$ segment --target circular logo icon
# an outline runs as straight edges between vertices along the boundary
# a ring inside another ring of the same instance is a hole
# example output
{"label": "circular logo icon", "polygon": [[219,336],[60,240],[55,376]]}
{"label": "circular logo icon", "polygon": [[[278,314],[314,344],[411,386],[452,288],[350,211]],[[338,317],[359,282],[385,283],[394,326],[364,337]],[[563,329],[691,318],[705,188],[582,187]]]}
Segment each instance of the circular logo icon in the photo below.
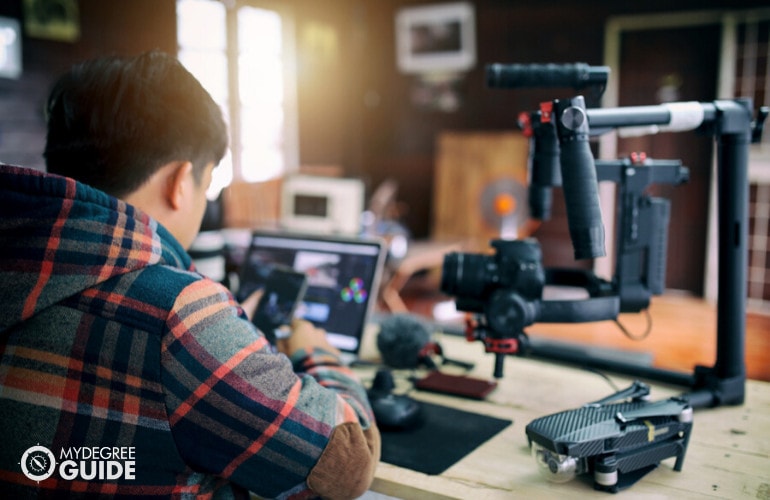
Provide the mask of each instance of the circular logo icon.
{"label": "circular logo icon", "polygon": [[39,482],[48,478],[53,474],[56,465],[54,454],[47,448],[43,446],[37,445],[31,447],[25,451],[22,457],[20,465],[25,476],[31,480]]}

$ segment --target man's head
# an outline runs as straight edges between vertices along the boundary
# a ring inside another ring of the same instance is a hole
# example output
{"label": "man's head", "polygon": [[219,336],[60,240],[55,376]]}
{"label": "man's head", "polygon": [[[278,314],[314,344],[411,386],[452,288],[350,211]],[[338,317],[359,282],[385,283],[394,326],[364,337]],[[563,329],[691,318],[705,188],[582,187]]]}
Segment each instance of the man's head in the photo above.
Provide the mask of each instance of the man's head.
{"label": "man's head", "polygon": [[[71,177],[132,203],[147,211],[165,225],[174,226],[162,209],[151,205],[162,201],[170,211],[190,209],[189,204],[153,198],[174,194],[171,182],[185,180],[179,175],[185,172],[192,176],[192,187],[206,189],[212,169],[224,156],[227,145],[227,130],[219,107],[195,78],[172,56],[159,52],[153,52],[130,58],[110,57],[85,62],[74,67],[56,82],[47,102],[48,124],[47,142],[44,155],[49,172]],[[181,235],[172,227],[168,227],[183,245],[189,245],[189,234]],[[188,220],[197,217],[199,203],[194,203],[196,213],[186,215]],[[192,195],[189,186],[183,194]],[[153,193],[142,192],[152,188]]]}

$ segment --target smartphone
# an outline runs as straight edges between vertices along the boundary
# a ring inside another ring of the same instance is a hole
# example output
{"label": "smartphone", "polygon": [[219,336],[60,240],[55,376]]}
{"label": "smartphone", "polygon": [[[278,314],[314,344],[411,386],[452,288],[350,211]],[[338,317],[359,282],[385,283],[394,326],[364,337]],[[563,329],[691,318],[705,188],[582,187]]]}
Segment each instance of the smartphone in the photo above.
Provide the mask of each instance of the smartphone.
{"label": "smartphone", "polygon": [[281,328],[291,324],[296,308],[303,298],[307,285],[307,278],[305,274],[294,270],[290,268],[276,267],[269,274],[266,280],[262,295],[256,309],[252,321],[265,335],[273,345],[278,339],[287,337],[290,330],[286,328]]}

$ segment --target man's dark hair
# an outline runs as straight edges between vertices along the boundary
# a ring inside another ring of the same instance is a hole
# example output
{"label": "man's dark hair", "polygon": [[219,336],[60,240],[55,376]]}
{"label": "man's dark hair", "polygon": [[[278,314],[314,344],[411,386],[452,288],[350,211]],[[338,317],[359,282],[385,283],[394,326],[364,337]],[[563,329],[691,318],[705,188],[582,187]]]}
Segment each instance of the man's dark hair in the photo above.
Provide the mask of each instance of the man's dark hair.
{"label": "man's dark hair", "polygon": [[49,172],[71,177],[118,197],[134,192],[163,165],[172,161],[192,161],[195,180],[200,182],[204,167],[210,163],[218,164],[227,148],[227,132],[221,110],[197,80],[173,56],[157,51],[130,58],[114,57],[100,58],[76,65],[55,83],[47,103],[48,134],[44,156]]}

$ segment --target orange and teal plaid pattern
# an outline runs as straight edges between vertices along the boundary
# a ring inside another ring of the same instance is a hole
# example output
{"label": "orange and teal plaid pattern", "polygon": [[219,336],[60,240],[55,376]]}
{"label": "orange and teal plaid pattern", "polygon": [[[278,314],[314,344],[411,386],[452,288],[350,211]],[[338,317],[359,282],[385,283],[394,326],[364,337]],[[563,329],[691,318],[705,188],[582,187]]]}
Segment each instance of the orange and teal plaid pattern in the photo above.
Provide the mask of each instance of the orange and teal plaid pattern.
{"label": "orange and teal plaid pattern", "polygon": [[[9,166],[0,166],[0,422],[0,492],[4,498],[68,498],[75,494],[159,498],[237,498],[252,492],[264,497],[303,498],[312,496],[306,479],[321,456],[336,426],[352,422],[368,429],[373,419],[364,391],[350,371],[328,352],[305,352],[290,358],[272,353],[264,337],[254,328],[226,288],[197,274],[188,255],[161,225],[127,204],[73,180]],[[23,452],[36,444],[47,447],[60,463],[68,451],[90,446],[135,450],[135,476],[131,479],[100,480],[64,479],[58,471],[40,482],[30,480],[20,468]]]}

